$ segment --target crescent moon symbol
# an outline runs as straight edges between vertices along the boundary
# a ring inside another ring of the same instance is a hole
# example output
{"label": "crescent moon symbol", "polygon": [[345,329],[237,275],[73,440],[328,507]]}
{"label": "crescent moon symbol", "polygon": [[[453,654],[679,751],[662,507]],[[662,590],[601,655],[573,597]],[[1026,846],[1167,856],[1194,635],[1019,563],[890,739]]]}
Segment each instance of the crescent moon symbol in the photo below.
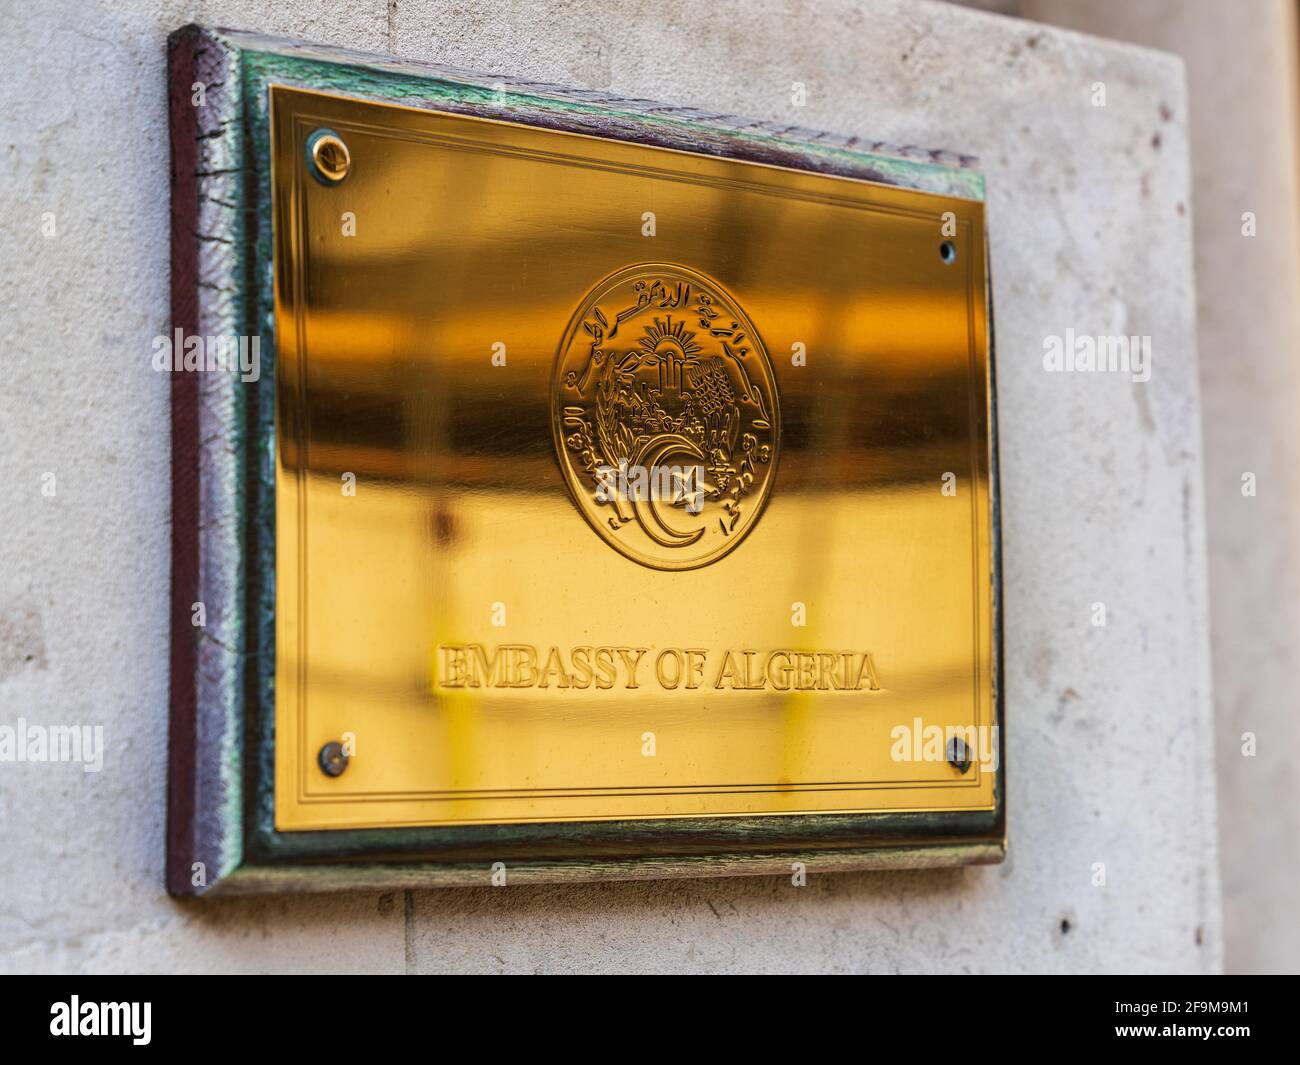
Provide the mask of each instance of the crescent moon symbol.
{"label": "crescent moon symbol", "polygon": [[[691,531],[678,530],[667,524],[653,503],[647,508],[648,514],[642,512],[641,507],[645,501],[633,499],[631,503],[632,510],[644,532],[658,545],[669,548],[688,546],[698,540],[705,531],[703,525]],[[636,463],[646,469],[653,470],[662,465],[662,458],[677,453],[683,454],[702,463],[704,454],[692,440],[680,434],[666,434],[653,438],[644,445],[636,459]]]}

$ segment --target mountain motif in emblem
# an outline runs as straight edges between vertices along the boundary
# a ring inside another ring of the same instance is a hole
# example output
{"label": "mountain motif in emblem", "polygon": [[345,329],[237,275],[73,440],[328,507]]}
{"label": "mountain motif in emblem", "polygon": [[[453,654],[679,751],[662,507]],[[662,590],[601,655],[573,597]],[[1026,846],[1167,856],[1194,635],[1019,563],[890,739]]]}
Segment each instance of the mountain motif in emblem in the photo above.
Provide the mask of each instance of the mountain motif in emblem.
{"label": "mountain motif in emblem", "polygon": [[719,283],[695,271],[671,264],[641,264],[618,271],[595,286],[576,311],[558,353],[552,385],[552,417],[559,462],[576,505],[599,535],[624,556],[654,569],[674,570],[695,568],[714,562],[735,548],[756,523],[770,493],[779,451],[779,410],[773,369],[757,332],[737,303]]}

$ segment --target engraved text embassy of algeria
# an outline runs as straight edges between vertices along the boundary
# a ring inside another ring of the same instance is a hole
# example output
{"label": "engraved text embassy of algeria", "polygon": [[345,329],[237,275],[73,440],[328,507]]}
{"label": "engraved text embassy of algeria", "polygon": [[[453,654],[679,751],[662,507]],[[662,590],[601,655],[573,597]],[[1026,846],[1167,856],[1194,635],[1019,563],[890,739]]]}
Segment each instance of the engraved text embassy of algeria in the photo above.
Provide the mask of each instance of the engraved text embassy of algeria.
{"label": "engraved text embassy of algeria", "polygon": [[497,689],[539,688],[608,690],[617,687],[634,690],[646,684],[668,690],[705,688],[759,691],[881,691],[870,652],[814,652],[786,649],[763,652],[752,650],[727,650],[718,655],[704,649],[667,647],[656,651],[646,647],[580,646],[566,650],[555,646],[541,650],[529,644],[502,644],[490,649],[479,643],[439,645],[437,686],[444,689],[488,688]]}

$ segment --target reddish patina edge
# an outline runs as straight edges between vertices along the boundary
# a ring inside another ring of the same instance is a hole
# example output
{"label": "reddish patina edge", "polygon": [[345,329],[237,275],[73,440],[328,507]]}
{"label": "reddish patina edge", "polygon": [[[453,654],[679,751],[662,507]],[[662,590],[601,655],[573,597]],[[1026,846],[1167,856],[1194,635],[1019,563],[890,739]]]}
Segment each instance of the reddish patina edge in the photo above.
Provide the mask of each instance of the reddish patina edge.
{"label": "reddish patina edge", "polygon": [[[171,376],[172,518],[169,770],[169,797],[167,823],[167,887],[172,894],[191,891],[191,862],[184,858],[195,853],[197,697],[197,648],[189,608],[199,597],[199,565],[198,376],[179,372]],[[174,41],[170,54],[169,105],[171,144],[171,227],[170,288],[172,328],[198,333],[198,251],[193,229],[197,215],[198,117],[184,82],[194,83],[196,37],[190,35]]]}

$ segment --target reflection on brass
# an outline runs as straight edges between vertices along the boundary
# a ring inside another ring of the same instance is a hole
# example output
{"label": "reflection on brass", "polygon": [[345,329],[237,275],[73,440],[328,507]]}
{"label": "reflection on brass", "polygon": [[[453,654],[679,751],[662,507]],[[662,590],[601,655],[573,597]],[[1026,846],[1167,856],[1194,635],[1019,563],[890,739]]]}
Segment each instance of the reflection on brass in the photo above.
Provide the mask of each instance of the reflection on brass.
{"label": "reflection on brass", "polygon": [[[484,119],[276,88],[272,92],[276,310],[276,825],[280,830],[881,811],[992,810],[996,769],[984,759],[993,710],[989,414],[982,203],[879,184]],[[351,159],[341,185],[313,180],[309,139],[320,129],[335,135]],[[969,766],[953,765],[932,731],[970,730]],[[316,760],[324,744],[346,743],[347,773],[330,777]]]}
{"label": "reflection on brass", "polygon": [[736,547],[757,520],[769,493],[780,442],[778,407],[773,370],[754,326],[718,282],[682,266],[642,263],[619,271],[596,286],[575,313],[560,348],[553,385],[553,416],[560,462],[579,510],[608,544],[633,560],[658,569],[687,569],[714,561]]}

